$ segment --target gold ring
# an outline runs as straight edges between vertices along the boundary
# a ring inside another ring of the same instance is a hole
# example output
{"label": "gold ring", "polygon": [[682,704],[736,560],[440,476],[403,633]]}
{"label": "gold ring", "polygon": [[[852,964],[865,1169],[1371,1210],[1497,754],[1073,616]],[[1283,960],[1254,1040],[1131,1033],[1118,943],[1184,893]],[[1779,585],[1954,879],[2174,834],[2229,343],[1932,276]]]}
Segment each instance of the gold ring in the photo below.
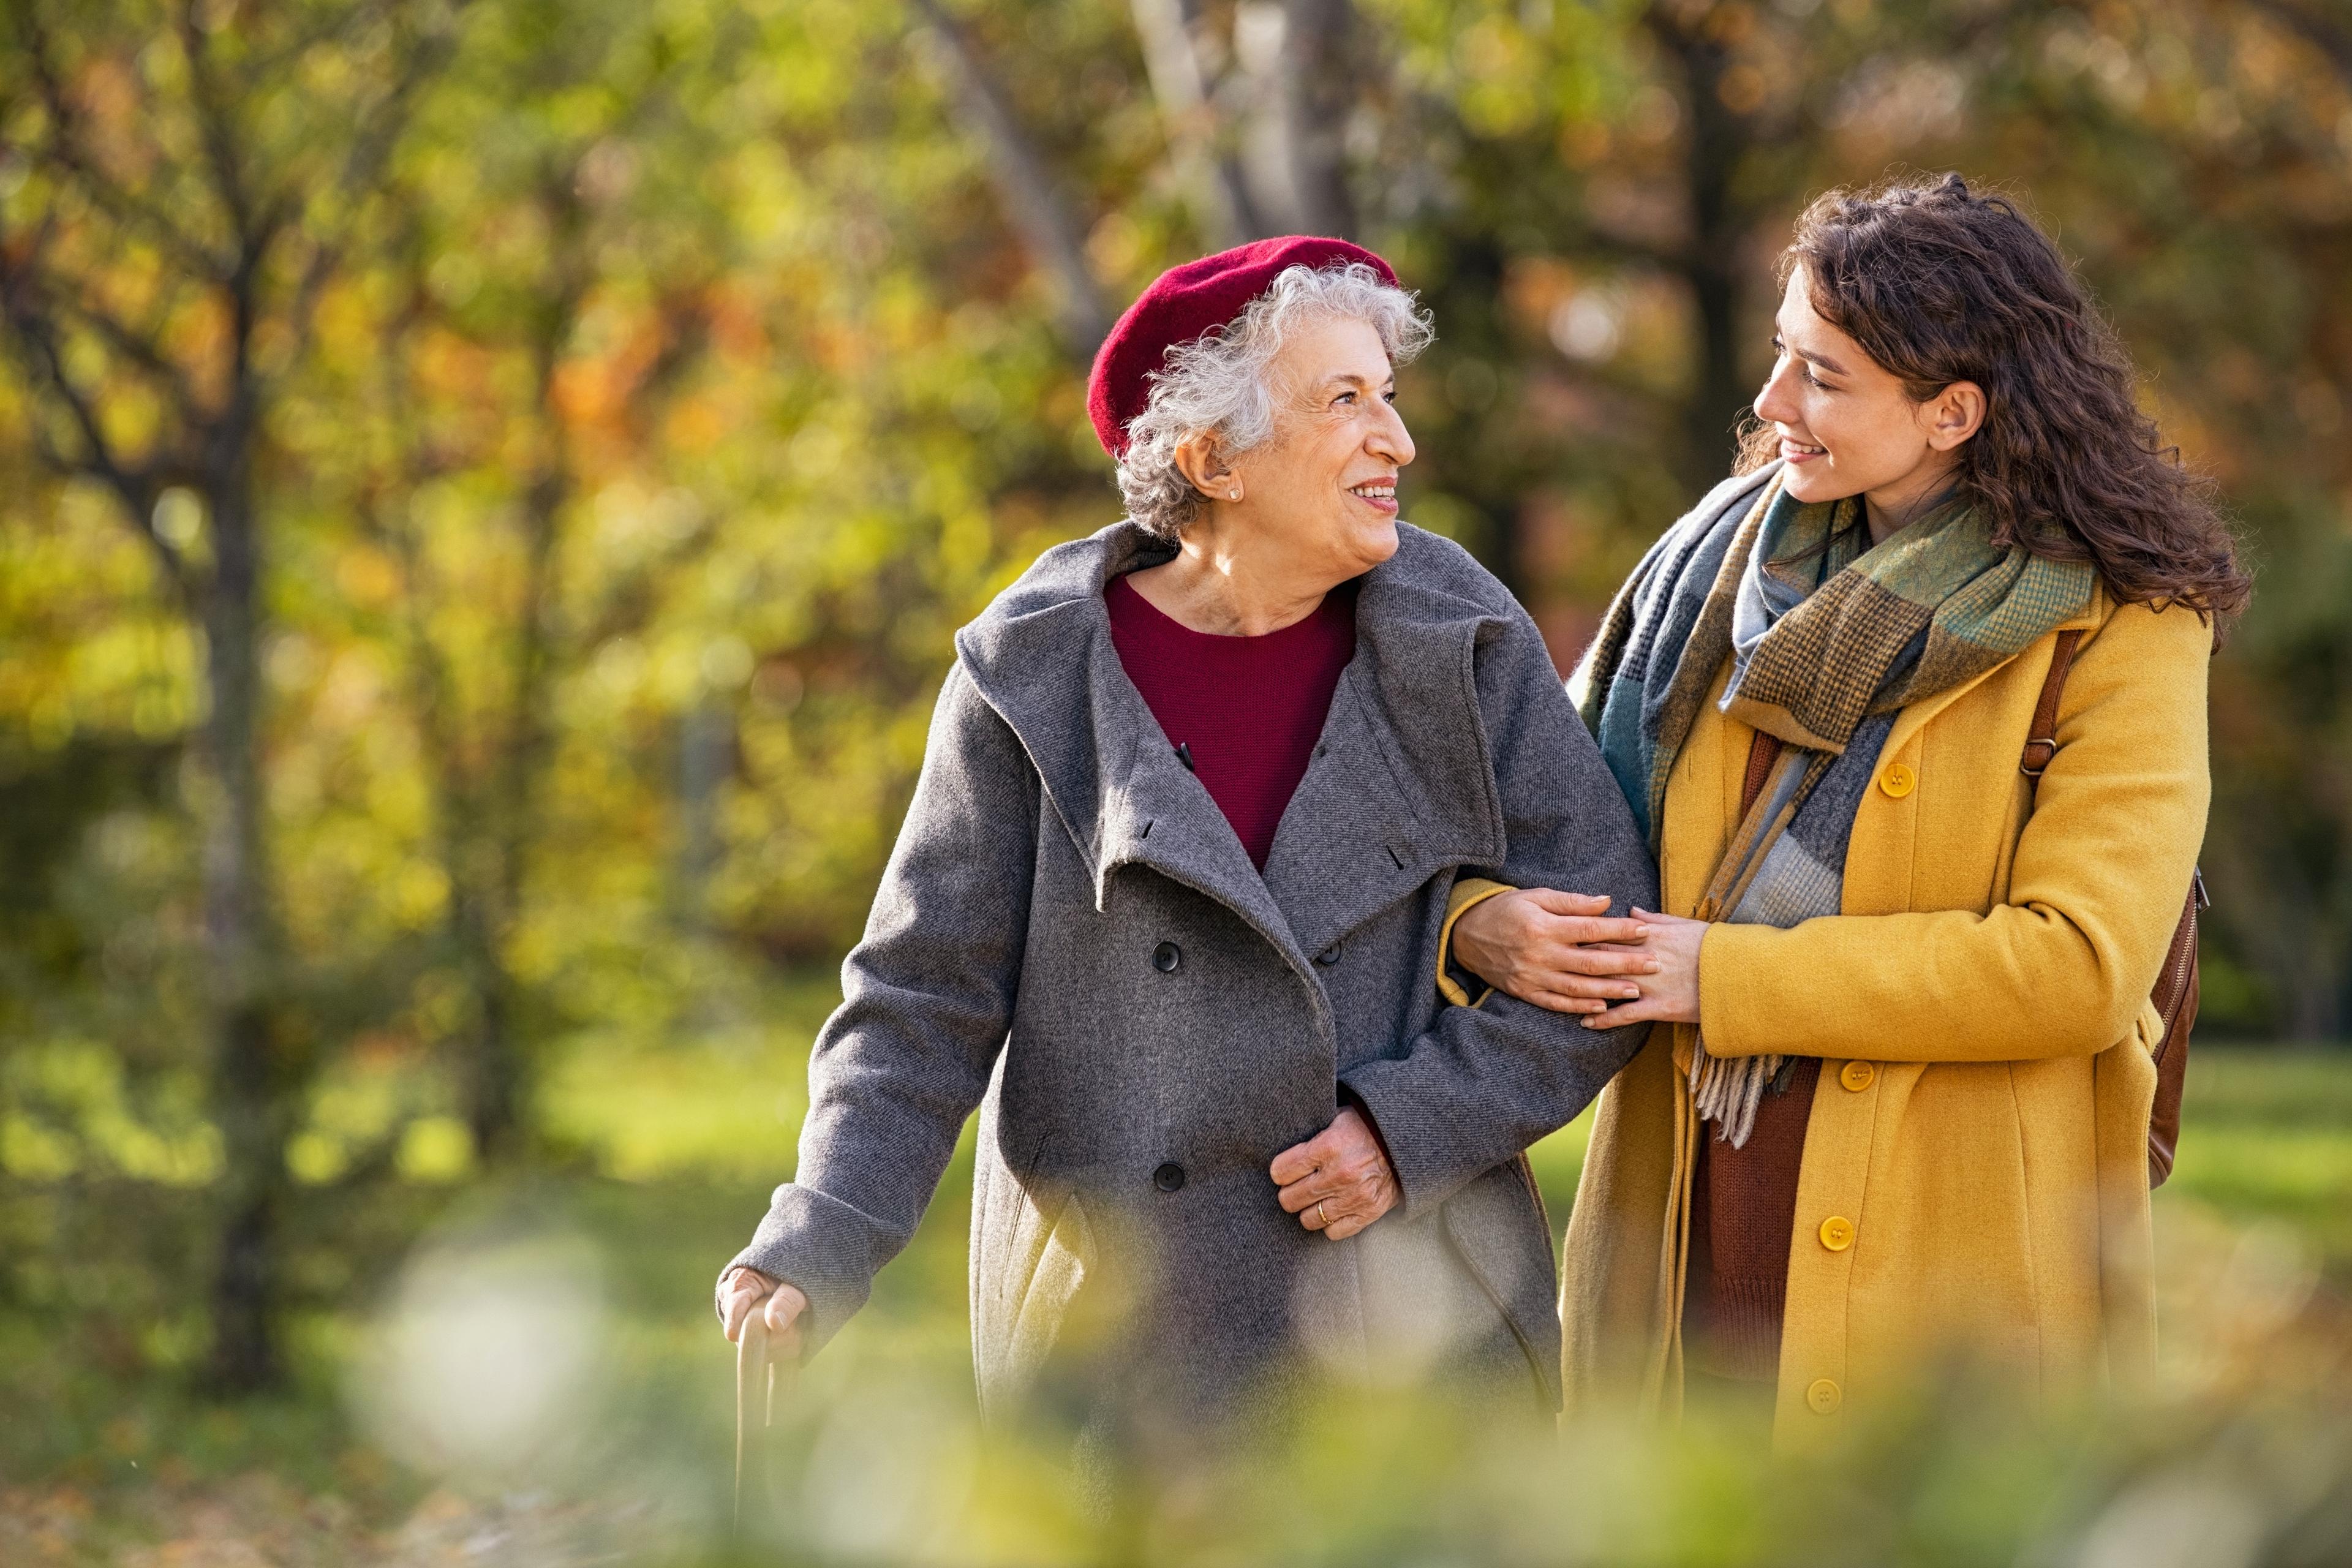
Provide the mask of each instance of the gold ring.
{"label": "gold ring", "polygon": [[1317,1205],[1318,1216],[1323,1227],[1328,1228],[1329,1222],[1323,1200],[1318,1200]]}

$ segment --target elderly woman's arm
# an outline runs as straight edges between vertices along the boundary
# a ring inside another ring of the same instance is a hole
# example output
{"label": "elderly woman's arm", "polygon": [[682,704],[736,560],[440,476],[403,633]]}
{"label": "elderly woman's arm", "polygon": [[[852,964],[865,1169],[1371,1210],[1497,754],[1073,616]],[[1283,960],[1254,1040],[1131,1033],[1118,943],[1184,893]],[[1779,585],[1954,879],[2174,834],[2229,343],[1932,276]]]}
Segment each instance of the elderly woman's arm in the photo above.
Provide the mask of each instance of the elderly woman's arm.
{"label": "elderly woman's arm", "polygon": [[1022,963],[1034,864],[1039,783],[1013,732],[982,698],[960,662],[950,673],[935,710],[919,781],[860,942],[844,965],[844,1002],[820,1033],[810,1065],[811,1105],[801,1135],[796,1179],[778,1189],[751,1241],[720,1276],[744,1266],[800,1289],[810,1304],[801,1332],[814,1350],[866,1301],[874,1274],[906,1245],[936,1188],[966,1119],[981,1100],[1007,1029]]}
{"label": "elderly woman's arm", "polygon": [[[1422,1211],[1574,1118],[1643,1043],[1641,1030],[1614,1035],[1587,1030],[1573,1017],[1498,994],[1477,1007],[1448,1006],[1402,1057],[1373,1060],[1349,1071],[1344,1081],[1377,1121],[1409,1212]],[[1655,869],[1618,786],[1562,689],[1540,637],[1523,613],[1512,612],[1482,639],[1475,656],[1476,698],[1504,817],[1507,852],[1504,866],[1480,868],[1517,886],[1573,889],[1609,896],[1611,916],[1656,905]]]}

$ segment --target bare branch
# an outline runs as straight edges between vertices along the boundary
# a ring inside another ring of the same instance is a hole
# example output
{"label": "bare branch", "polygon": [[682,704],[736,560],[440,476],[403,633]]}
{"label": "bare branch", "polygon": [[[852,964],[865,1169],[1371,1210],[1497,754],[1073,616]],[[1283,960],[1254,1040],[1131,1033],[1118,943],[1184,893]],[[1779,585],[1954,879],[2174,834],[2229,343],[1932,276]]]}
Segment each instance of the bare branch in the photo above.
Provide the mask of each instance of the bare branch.
{"label": "bare branch", "polygon": [[1087,261],[1082,228],[1001,89],[963,33],[936,0],[912,0],[952,79],[958,108],[967,130],[984,142],[999,195],[1033,258],[1054,277],[1059,294],[1062,331],[1074,349],[1089,355],[1109,328],[1110,313]]}
{"label": "bare branch", "polygon": [[412,48],[398,78],[385,92],[351,142],[336,185],[349,205],[336,234],[316,240],[287,312],[290,330],[298,341],[306,336],[319,300],[339,264],[359,220],[362,205],[357,194],[373,189],[407,125],[415,94],[456,47],[452,31],[444,28]]}
{"label": "bare branch", "polygon": [[1180,171],[1201,194],[1199,217],[1217,245],[1230,246],[1270,232],[1250,193],[1237,159],[1223,145],[1216,101],[1219,85],[1203,68],[1192,34],[1201,22],[1198,0],[1131,0],[1131,7],[1154,95]]}
{"label": "bare branch", "polygon": [[256,231],[253,208],[239,160],[228,110],[214,76],[210,34],[198,13],[198,0],[177,0],[175,24],[189,77],[191,92],[213,187],[228,216],[241,251],[248,255],[257,250],[267,235]]}
{"label": "bare branch", "polygon": [[106,342],[119,354],[163,384],[179,417],[192,428],[200,429],[208,423],[208,415],[187,375],[186,369],[165,353],[152,334],[140,331],[106,309],[79,297],[51,296],[54,311],[71,318]]}
{"label": "bare branch", "polygon": [[320,21],[316,26],[299,32],[280,46],[255,58],[254,76],[264,79],[275,77],[289,68],[310,50],[327,43],[352,37],[371,22],[390,16],[401,9],[404,0],[369,0],[365,3],[355,3]]}
{"label": "bare branch", "polygon": [[163,210],[139,198],[107,174],[83,142],[83,118],[64,88],[48,35],[32,4],[16,8],[18,32],[50,130],[46,162],[71,177],[75,184],[120,224],[144,236],[195,278],[216,282],[225,278],[232,264],[186,231]]}
{"label": "bare branch", "polygon": [[0,242],[0,313],[36,387],[43,389],[73,423],[82,443],[79,454],[68,454],[56,445],[37,415],[26,422],[34,429],[37,448],[46,464],[61,476],[95,478],[116,495],[131,524],[148,545],[168,584],[184,595],[190,585],[184,560],[177,547],[156,530],[153,506],[163,489],[163,464],[132,464],[115,450],[100,423],[93,399],[75,384],[67,369],[55,322],[32,271],[37,263],[30,258],[10,260],[5,244]]}

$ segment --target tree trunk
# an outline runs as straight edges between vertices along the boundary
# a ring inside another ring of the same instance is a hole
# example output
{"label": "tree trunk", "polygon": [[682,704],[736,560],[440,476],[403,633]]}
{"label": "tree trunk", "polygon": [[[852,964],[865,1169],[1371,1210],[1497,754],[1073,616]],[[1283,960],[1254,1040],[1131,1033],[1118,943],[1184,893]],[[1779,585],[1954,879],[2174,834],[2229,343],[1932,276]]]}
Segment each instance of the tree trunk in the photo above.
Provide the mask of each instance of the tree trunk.
{"label": "tree trunk", "polygon": [[262,559],[247,480],[249,460],[239,431],[226,437],[228,472],[209,487],[216,564],[202,594],[209,709],[203,730],[205,756],[217,794],[205,816],[203,878],[215,1037],[210,1098],[223,1137],[225,1159],[212,1296],[213,1332],[207,1379],[221,1393],[242,1394],[278,1384],[284,1374],[276,1335],[289,1072],[275,1003],[279,957],[268,890],[266,782],[262,764],[259,661]]}
{"label": "tree trunk", "polygon": [[524,567],[513,647],[508,727],[489,784],[486,828],[470,851],[480,858],[476,919],[468,923],[468,965],[475,978],[479,1034],[466,1080],[468,1118],[478,1153],[495,1163],[520,1153],[529,1122],[532,1065],[520,1027],[519,990],[505,956],[525,897],[528,847],[538,831],[537,815],[546,758],[552,744],[546,716],[551,661],[559,629],[554,621],[562,513],[573,492],[566,435],[555,401],[555,374],[588,284],[573,265],[580,259],[582,217],[568,174],[551,181],[544,194],[565,273],[554,297],[541,307],[533,341],[535,402],[541,445],[524,503]]}
{"label": "tree trunk", "polygon": [[2297,1043],[2334,1042],[2342,1038],[2346,1016],[2344,1002],[2347,973],[2340,957],[2339,931],[2325,921],[2315,925],[2272,931],[2266,944],[2272,955],[2266,965],[2280,991],[2280,1019],[2286,1039]]}
{"label": "tree trunk", "polygon": [[1755,394],[1740,369],[1738,347],[1744,306],[1743,248],[1754,217],[1734,194],[1735,178],[1752,143],[1753,116],[1734,111],[1724,103],[1720,88],[1730,56],[1723,45],[1654,6],[1648,18],[1652,31],[1665,46],[1682,78],[1689,124],[1683,150],[1691,236],[1679,269],[1691,291],[1698,333],[1694,348],[1694,384],[1685,417],[1682,473],[1695,493],[1709,488],[1727,472],[1736,452],[1735,425]]}
{"label": "tree trunk", "polygon": [[709,896],[710,883],[725,858],[719,811],[721,793],[735,761],[736,730],[734,712],[715,696],[707,695],[678,722],[677,781],[678,835],[675,907],[677,924],[698,938],[713,934]]}
{"label": "tree trunk", "polygon": [[452,927],[459,947],[459,963],[468,979],[475,1001],[474,1040],[458,1074],[467,1122],[477,1152],[487,1164],[505,1163],[520,1152],[529,1090],[524,1047],[519,1031],[517,986],[504,962],[502,934],[507,922],[488,916],[477,892],[454,893]]}
{"label": "tree trunk", "polygon": [[2297,1044],[2335,1043],[2342,1038],[2344,1016],[2341,979],[2330,967],[2299,985],[2290,1000],[2287,1030],[2287,1039]]}
{"label": "tree trunk", "polygon": [[1353,238],[1358,213],[1347,183],[1345,158],[1348,121],[1370,65],[1353,47],[1354,11],[1351,0],[1285,0],[1280,76],[1280,119],[1284,129],[1295,226],[1303,233]]}
{"label": "tree trunk", "polygon": [[[1501,426],[1484,408],[1458,408],[1448,395],[1433,426],[1431,482],[1476,509],[1481,523],[1477,537],[1461,542],[1516,595],[1526,601],[1537,586],[1530,580],[1530,542],[1527,536],[1527,472],[1508,450]],[[1491,365],[1508,362],[1509,333],[1504,312],[1507,257],[1493,235],[1463,233],[1432,269],[1444,289],[1431,301],[1445,330],[1429,363],[1438,385],[1452,378],[1443,373],[1467,361]]]}

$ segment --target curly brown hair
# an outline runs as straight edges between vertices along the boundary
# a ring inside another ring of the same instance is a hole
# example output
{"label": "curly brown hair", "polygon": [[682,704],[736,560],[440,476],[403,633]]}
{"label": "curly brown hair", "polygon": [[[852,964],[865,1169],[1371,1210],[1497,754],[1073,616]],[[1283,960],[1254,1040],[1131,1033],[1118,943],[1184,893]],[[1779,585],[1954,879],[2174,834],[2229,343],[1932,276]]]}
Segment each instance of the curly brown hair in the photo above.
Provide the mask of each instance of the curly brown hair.
{"label": "curly brown hair", "polygon": [[[2244,608],[2252,588],[2229,523],[2135,400],[2130,359],[2049,237],[2002,195],[1977,193],[1957,174],[1825,194],[1806,208],[1777,268],[1780,286],[1801,265],[1815,311],[1853,338],[1918,402],[1958,380],[1977,383],[1988,400],[1982,427],[1958,449],[1958,491],[1990,521],[1993,541],[2050,558],[2092,560],[2116,595],[2126,602],[2184,605],[2210,621],[2225,621]],[[1770,426],[1753,425],[1743,437],[1742,471],[1771,458],[1778,443]]]}

